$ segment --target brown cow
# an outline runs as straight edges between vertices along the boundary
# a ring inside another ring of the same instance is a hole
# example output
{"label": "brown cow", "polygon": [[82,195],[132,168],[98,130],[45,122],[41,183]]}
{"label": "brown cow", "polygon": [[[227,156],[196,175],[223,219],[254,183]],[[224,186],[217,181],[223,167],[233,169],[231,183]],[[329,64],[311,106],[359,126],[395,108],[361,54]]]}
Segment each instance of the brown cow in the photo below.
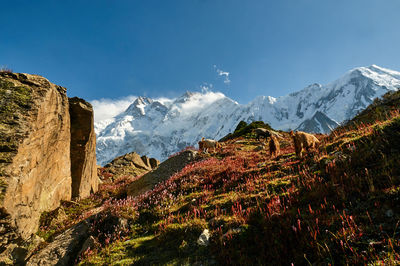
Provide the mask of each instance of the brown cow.
{"label": "brown cow", "polygon": [[278,156],[280,152],[280,145],[278,139],[273,135],[272,134],[269,143],[269,147],[270,155],[274,157]]}
{"label": "brown cow", "polygon": [[206,139],[203,137],[201,141],[197,144],[199,144],[199,150],[201,151],[208,152],[209,147],[210,148],[213,148],[215,153],[216,149],[217,149],[221,148],[221,144],[217,141],[216,140]]}
{"label": "brown cow", "polygon": [[302,158],[302,152],[304,148],[309,153],[310,149],[314,149],[318,147],[319,143],[319,141],[314,135],[300,131],[295,132],[294,134],[292,130],[290,133],[292,137],[294,142],[295,150],[297,157]]}

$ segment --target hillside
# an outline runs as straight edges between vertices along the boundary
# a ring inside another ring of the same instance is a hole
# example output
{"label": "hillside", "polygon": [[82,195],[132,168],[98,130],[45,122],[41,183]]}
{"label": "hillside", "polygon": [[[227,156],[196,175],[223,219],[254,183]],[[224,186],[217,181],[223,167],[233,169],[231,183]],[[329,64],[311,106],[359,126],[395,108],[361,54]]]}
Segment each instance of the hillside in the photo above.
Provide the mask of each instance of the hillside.
{"label": "hillside", "polygon": [[82,202],[64,205],[64,216],[44,214],[40,234],[50,241],[67,228],[85,219],[90,225],[90,234],[93,239],[92,243],[76,262],[82,265],[105,264],[129,265],[168,264],[243,264],[247,265],[262,264],[286,265],[323,264],[368,264],[386,265],[399,263],[400,184],[400,116],[398,111],[393,111],[383,119],[336,130],[329,135],[317,135],[322,144],[317,152],[308,154],[302,161],[295,156],[292,141],[288,133],[281,132],[281,154],[275,158],[271,158],[267,150],[259,150],[260,143],[250,134],[226,141],[222,150],[214,154],[200,154],[197,159],[169,179],[144,194],[133,198],[128,196],[128,186],[140,177],[124,176],[111,183],[102,184],[98,193]]}
{"label": "hillside", "polygon": [[368,67],[360,67],[351,70],[336,80],[326,85],[321,85],[316,83],[294,93],[276,98],[268,96],[259,96],[249,103],[245,104],[240,104],[221,93],[209,92],[188,92],[176,99],[160,100],[143,97],[138,98],[123,112],[117,116],[109,123],[102,122],[96,124],[97,142],[97,159],[99,164],[103,165],[118,156],[134,151],[140,154],[156,158],[162,161],[172,154],[188,146],[195,146],[197,141],[203,137],[215,139],[220,139],[229,133],[233,132],[239,121],[250,123],[254,121],[263,121],[276,129],[288,131],[292,129],[318,133],[328,133],[344,121],[351,119],[370,104],[377,98],[389,91],[396,91],[400,86],[400,73],[373,65]]}

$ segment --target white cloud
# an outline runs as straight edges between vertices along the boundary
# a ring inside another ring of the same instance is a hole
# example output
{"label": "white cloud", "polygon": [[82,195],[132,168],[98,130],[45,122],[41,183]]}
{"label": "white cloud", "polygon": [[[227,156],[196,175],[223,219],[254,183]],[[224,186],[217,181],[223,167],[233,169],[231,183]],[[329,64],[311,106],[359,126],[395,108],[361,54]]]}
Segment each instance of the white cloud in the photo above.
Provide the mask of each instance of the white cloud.
{"label": "white cloud", "polygon": [[[176,110],[184,116],[188,116],[198,111],[203,110],[218,100],[225,97],[223,93],[211,91],[210,83],[209,84],[201,86],[201,92],[193,92],[192,96],[185,102],[171,106],[171,104],[177,99],[163,97],[155,98],[154,101],[157,101],[164,105],[172,111]],[[110,124],[116,120],[113,118],[125,111],[137,98],[137,96],[128,96],[123,98],[113,99],[104,98],[90,101],[94,109],[95,131],[97,135]]]}
{"label": "white cloud", "polygon": [[129,96],[125,97],[116,99],[110,99],[104,98],[97,100],[95,100],[91,101],[94,111],[94,117],[95,123],[110,121],[112,121],[114,117],[126,110],[131,103],[132,105],[133,101],[138,97],[134,96]]}
{"label": "white cloud", "polygon": [[173,102],[175,99],[172,99],[164,97],[159,97],[161,98],[156,98],[155,101],[157,101],[164,105],[167,105]]}
{"label": "white cloud", "polygon": [[190,114],[197,111],[201,110],[207,107],[216,101],[225,97],[225,95],[219,92],[215,92],[209,91],[208,92],[200,93],[196,93],[189,98],[191,99],[182,104],[182,110],[183,114]]}
{"label": "white cloud", "polygon": [[224,78],[224,81],[222,81],[226,84],[230,84],[231,80],[229,78],[230,73],[226,71],[224,71],[216,67],[218,66],[215,65],[213,66],[216,71],[219,77],[220,76]]}

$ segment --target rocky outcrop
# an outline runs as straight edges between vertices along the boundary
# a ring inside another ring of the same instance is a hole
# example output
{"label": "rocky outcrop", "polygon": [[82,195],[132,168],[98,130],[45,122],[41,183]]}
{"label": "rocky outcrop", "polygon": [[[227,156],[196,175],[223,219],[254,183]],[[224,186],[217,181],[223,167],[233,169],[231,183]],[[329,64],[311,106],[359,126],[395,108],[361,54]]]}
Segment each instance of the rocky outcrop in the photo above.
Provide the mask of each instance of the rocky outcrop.
{"label": "rocky outcrop", "polygon": [[122,176],[132,176],[134,177],[142,175],[148,172],[157,168],[160,163],[157,159],[153,158],[149,158],[146,156],[141,156],[135,152],[132,152],[116,158],[102,168],[99,169],[101,173],[99,177],[104,179],[108,177],[113,177],[110,179],[115,180]]}
{"label": "rocky outcrop", "polygon": [[69,108],[71,123],[71,144],[70,149],[71,165],[72,187],[72,199],[88,197],[91,193],[98,191],[98,184],[99,180],[97,175],[96,156],[96,138],[94,130],[94,123],[93,110],[91,104],[80,98],[75,97],[69,99]]}
{"label": "rocky outcrop", "polygon": [[70,119],[68,107],[68,101],[65,88],[53,84],[43,77],[25,74],[0,73],[0,182],[1,186],[0,205],[1,213],[9,218],[3,220],[0,228],[9,227],[8,232],[0,232],[0,238],[4,241],[8,235],[15,233],[22,238],[26,239],[37,230],[40,213],[57,208],[61,200],[69,200],[71,196],[70,149]]}
{"label": "rocky outcrop", "polygon": [[[51,83],[45,78],[35,75],[0,72],[0,263],[17,263],[28,251],[25,247],[29,246],[31,237],[38,229],[39,219],[42,212],[56,209],[62,200],[71,200],[72,191],[79,197],[87,197],[91,191],[97,190],[97,173],[95,153],[95,139],[93,127],[93,113],[89,104],[79,99],[71,99],[71,109],[66,93],[66,89]],[[75,178],[71,179],[71,169]]]}
{"label": "rocky outcrop", "polygon": [[149,161],[151,168],[153,169],[157,168],[160,163],[160,161],[154,158],[150,158]]}
{"label": "rocky outcrop", "polygon": [[74,265],[78,254],[89,237],[89,223],[86,221],[84,221],[69,229],[60,235],[55,238],[50,244],[41,250],[36,254],[30,258],[26,265],[30,266],[43,265],[56,265],[63,266]]}
{"label": "rocky outcrop", "polygon": [[158,183],[166,180],[176,173],[182,170],[186,165],[195,160],[197,155],[197,151],[187,150],[175,156],[168,159],[159,165],[157,169],[146,174],[137,180],[131,183],[128,188],[128,196],[136,196],[147,191],[151,189]]}

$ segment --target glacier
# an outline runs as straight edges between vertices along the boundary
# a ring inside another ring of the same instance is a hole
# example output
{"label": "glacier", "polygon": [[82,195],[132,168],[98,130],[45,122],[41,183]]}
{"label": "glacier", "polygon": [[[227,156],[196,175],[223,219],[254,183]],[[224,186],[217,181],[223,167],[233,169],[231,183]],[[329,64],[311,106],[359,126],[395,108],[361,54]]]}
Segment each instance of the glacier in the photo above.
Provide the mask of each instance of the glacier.
{"label": "glacier", "polygon": [[153,99],[146,97],[138,97],[125,111],[110,119],[95,124],[97,139],[97,156],[98,164],[103,165],[118,156],[134,151],[142,155],[156,158],[162,161],[172,154],[181,150],[188,146],[195,146],[202,137],[219,139],[233,131],[241,120],[248,122],[259,120],[266,122],[276,129],[283,130],[300,130],[317,133],[327,133],[344,121],[351,119],[359,112],[366,108],[374,99],[389,91],[400,89],[400,72],[383,68],[375,65],[352,69],[340,78],[326,85],[313,84],[301,90],[288,95],[275,98],[270,96],[259,96],[249,103],[242,105],[218,92],[187,92],[176,99],[164,100]]}

